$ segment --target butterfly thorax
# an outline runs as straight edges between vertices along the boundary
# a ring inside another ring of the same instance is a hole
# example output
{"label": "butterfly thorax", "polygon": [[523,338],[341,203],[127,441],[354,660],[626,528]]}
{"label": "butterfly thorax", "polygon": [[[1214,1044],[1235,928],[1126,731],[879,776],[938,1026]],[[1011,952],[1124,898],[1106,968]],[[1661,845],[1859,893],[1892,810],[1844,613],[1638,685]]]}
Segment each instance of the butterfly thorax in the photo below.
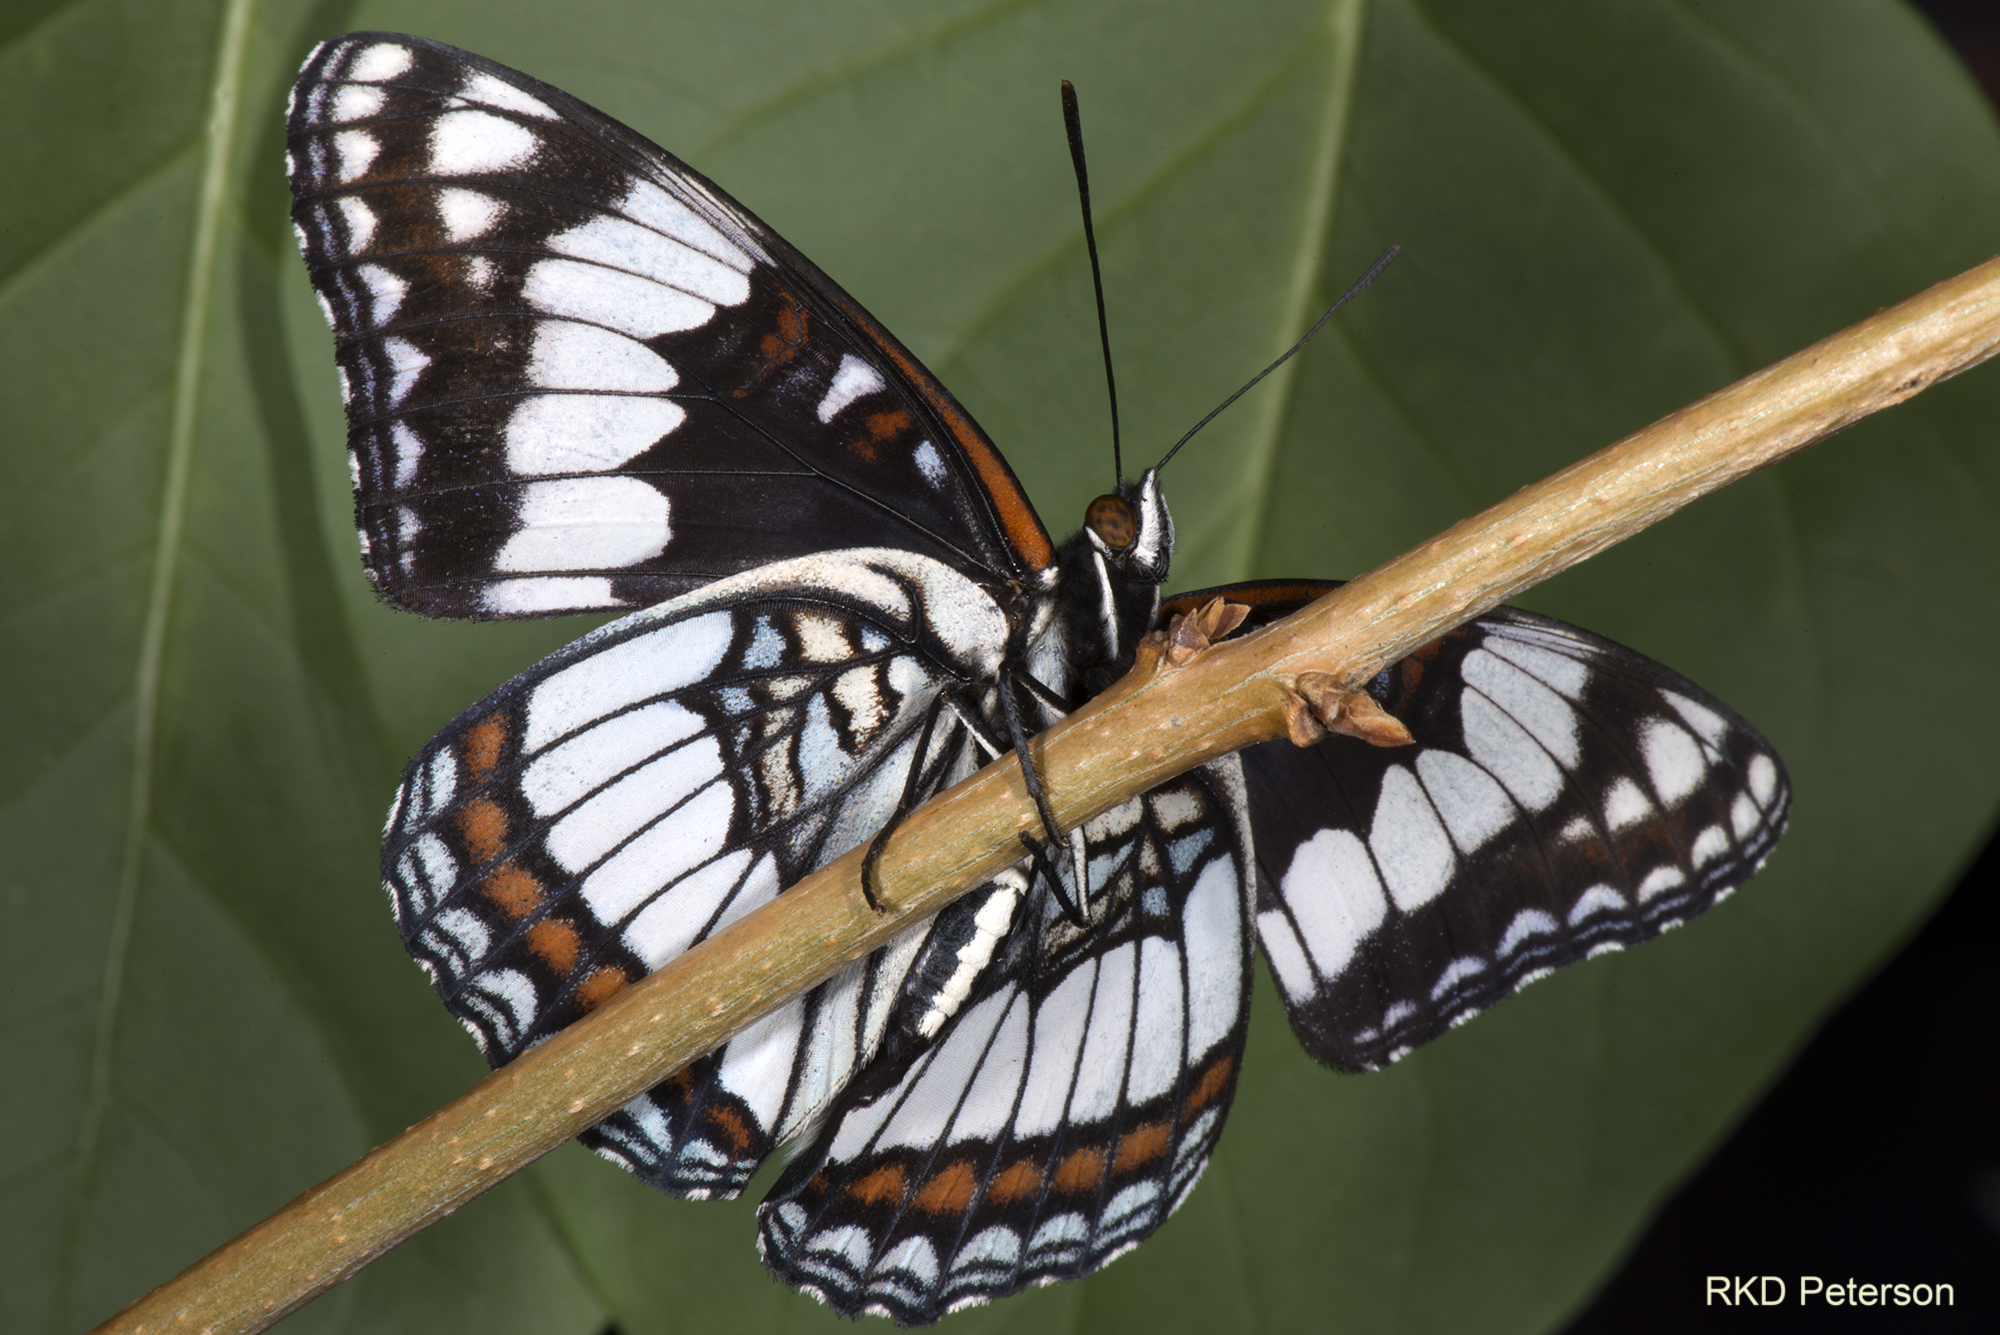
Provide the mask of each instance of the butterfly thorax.
{"label": "butterfly thorax", "polygon": [[1172,519],[1153,469],[1134,482],[1122,483],[1116,493],[1096,498],[1087,510],[1085,526],[1057,549],[1052,637],[1059,637],[1073,705],[1098,694],[1131,667],[1138,640],[1151,629],[1160,604],[1160,588],[1168,573],[1174,538]]}

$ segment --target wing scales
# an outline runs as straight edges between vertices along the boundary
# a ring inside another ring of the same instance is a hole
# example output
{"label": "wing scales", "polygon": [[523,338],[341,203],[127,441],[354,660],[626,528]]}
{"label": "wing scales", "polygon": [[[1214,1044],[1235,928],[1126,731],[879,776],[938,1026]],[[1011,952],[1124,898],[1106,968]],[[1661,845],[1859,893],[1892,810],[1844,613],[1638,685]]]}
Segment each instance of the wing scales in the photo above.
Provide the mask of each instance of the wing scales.
{"label": "wing scales", "polygon": [[[999,611],[969,580],[909,553],[862,553],[771,566],[609,625],[518,677],[442,731],[410,764],[385,837],[383,870],[406,944],[496,1066],[579,1017],[620,989],[760,905],[882,824],[918,764],[917,790],[926,796],[970,769],[975,758],[964,729],[942,721],[919,758],[920,726],[945,691],[965,686],[991,667],[981,636],[1004,638]],[[591,1131],[584,1139],[676,1194],[733,1195],[776,1144],[802,1127],[877,1047],[888,1026],[888,1004],[934,925],[926,922],[792,1003]]]}
{"label": "wing scales", "polygon": [[1037,572],[1050,560],[1048,538],[992,445],[920,365],[818,270],[711,183],[626,127],[530,77],[443,45],[391,34],[357,34],[319,47],[294,90],[288,145],[300,245],[337,340],[366,566],[383,597],[429,616],[511,617],[648,605],[768,561],[864,544],[897,545],[998,584]]}
{"label": "wing scales", "polygon": [[[1339,735],[1307,749],[1269,742],[1242,752],[1259,860],[1258,931],[1301,1041],[1322,1060],[1351,1070],[1381,1066],[1558,967],[1646,939],[1710,908],[1759,869],[1785,827],[1790,790],[1774,750],[1748,723],[1685,678],[1610,641],[1536,614],[1503,607],[1443,636],[1381,674],[1369,689],[1414,735],[1415,746],[1382,750]],[[1334,585],[1272,584],[1184,594],[1170,611],[1222,594],[1253,605],[1252,627],[1285,615]]]}
{"label": "wing scales", "polygon": [[760,1245],[773,1271],[849,1316],[872,1310],[914,1325],[1027,1286],[1091,1273],[1150,1234],[1190,1190],[1218,1136],[1240,1063],[1248,1006],[1247,831],[1239,826],[1235,767],[1227,764],[1164,785],[1085,826],[1093,887],[1088,928],[1070,927],[1046,893],[1037,896],[935,1044],[886,1045],[867,1082],[855,1085],[833,1106],[818,1142],[802,1153],[760,1209]]}

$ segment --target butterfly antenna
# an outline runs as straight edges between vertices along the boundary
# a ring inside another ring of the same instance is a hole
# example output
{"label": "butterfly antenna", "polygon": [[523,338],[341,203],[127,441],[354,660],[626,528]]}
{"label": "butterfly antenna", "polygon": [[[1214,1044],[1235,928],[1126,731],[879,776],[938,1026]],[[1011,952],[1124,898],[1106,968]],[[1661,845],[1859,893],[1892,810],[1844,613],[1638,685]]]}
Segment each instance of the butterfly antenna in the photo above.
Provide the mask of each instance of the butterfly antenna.
{"label": "butterfly antenna", "polygon": [[1091,266],[1109,399],[1115,472],[1118,484],[1122,487],[1123,479],[1119,421],[1105,302],[1098,254],[1095,238],[1086,165],[1077,99],[1072,85],[1066,78],[1060,85],[1066,131],[1077,182],[1085,235]]}
{"label": "butterfly antenna", "polygon": [[1301,350],[1327,323],[1335,313],[1372,283],[1400,252],[1400,245],[1391,245],[1338,300],[1333,303],[1305,335],[1295,342],[1291,347],[1226,398],[1184,434],[1163,456],[1156,468],[1161,469],[1196,434],[1252,388]]}

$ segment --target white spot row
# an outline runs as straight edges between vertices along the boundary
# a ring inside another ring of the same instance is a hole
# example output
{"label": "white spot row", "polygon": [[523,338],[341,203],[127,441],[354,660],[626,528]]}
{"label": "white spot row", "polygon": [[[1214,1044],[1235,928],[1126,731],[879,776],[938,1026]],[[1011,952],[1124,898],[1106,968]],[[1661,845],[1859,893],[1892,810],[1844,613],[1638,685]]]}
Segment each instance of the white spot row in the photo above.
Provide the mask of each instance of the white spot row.
{"label": "white spot row", "polygon": [[522,747],[530,755],[598,720],[654,698],[665,697],[708,676],[721,661],[733,637],[733,617],[722,610],[680,618],[671,604],[660,609],[662,625],[585,652],[575,661],[555,671],[532,689]]}
{"label": "white spot row", "polygon": [[[1349,964],[1362,941],[1384,923],[1391,901],[1401,912],[1412,912],[1435,899],[1448,887],[1463,855],[1470,855],[1521,818],[1514,802],[1485,769],[1453,753],[1434,749],[1419,753],[1413,769],[1392,765],[1385,773],[1366,844],[1351,831],[1326,828],[1298,847],[1281,881],[1281,893],[1297,925],[1297,935],[1283,913],[1273,909],[1259,916],[1260,931],[1267,953],[1288,993],[1297,998],[1315,991],[1307,956],[1322,978],[1336,978]],[[1491,708],[1480,695],[1468,691],[1463,698],[1469,716]],[[1521,736],[1515,744],[1546,760],[1535,744]],[[1496,711],[1487,717],[1505,723]]]}
{"label": "white spot row", "polygon": [[365,47],[351,57],[342,73],[349,80],[365,83],[391,81],[409,71],[415,56],[410,49],[399,44],[382,43]]}
{"label": "white spot row", "polygon": [[[618,569],[632,566],[661,554],[672,538],[668,500],[658,489],[638,478],[613,476],[570,478],[525,484],[516,507],[516,529],[495,556],[495,570],[513,573],[548,571]],[[488,594],[490,605],[500,593],[497,589]],[[527,611],[531,607],[521,606],[504,610]]]}
{"label": "white spot row", "polygon": [[461,1003],[487,1023],[483,1027],[469,1020],[464,1023],[488,1056],[496,1052],[511,1054],[517,1051],[535,1021],[538,1009],[538,998],[532,981],[517,969],[499,969],[477,975],[460,996]]}

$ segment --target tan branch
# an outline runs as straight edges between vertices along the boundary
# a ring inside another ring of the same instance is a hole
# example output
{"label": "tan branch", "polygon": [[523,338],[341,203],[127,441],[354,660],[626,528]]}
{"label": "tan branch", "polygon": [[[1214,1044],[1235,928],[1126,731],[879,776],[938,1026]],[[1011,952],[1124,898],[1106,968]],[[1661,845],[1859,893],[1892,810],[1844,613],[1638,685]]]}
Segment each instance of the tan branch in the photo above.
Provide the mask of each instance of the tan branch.
{"label": "tan branch", "polygon": [[[2000,260],[1990,261],[1716,393],[1470,518],[1278,624],[1170,665],[1154,643],[1128,677],[1032,744],[1058,819],[1069,827],[1186,769],[1254,742],[1284,736],[1294,685],[1307,672],[1318,695],[1350,690],[1421,643],[1669,515],[1685,504],[1989,357],[2000,343]],[[887,914],[869,912],[858,889],[859,851],[840,858],[760,910],[692,950],[140,1300],[98,1330],[255,1332],[598,1120],[779,1004],[1021,857],[1016,835],[1035,823],[1016,764],[998,762],[915,812],[888,843],[879,867]]]}

